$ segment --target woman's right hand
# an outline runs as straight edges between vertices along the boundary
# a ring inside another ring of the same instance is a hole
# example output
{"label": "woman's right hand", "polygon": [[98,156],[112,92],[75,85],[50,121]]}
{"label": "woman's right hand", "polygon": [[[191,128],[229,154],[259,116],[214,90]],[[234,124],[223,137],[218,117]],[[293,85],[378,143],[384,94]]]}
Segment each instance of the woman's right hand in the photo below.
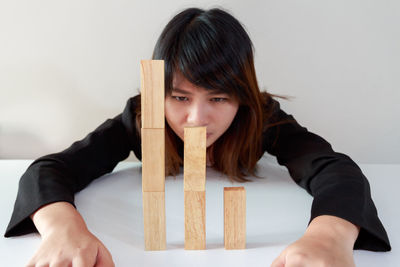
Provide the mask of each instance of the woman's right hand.
{"label": "woman's right hand", "polygon": [[99,239],[94,236],[87,228],[85,223],[80,215],[71,204],[64,202],[57,202],[52,204],[45,206],[32,215],[32,218],[41,235],[42,239],[41,245],[34,255],[27,264],[27,267],[39,266],[58,267],[64,266],[83,267],[90,267],[94,266],[99,267],[111,267],[115,266],[110,253]]}

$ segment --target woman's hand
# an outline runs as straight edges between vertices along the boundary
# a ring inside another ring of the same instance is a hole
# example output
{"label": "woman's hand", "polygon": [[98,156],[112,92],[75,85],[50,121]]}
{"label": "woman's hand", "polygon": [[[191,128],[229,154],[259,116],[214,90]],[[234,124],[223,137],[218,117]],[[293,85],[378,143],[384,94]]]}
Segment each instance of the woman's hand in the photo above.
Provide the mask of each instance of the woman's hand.
{"label": "woman's hand", "polygon": [[34,255],[26,265],[30,267],[37,266],[47,266],[51,267],[55,266],[59,267],[63,266],[84,267],[91,266],[102,267],[114,267],[111,254],[102,243],[100,240],[90,233],[80,215],[71,204],[64,202],[58,202],[46,206],[37,211],[32,217],[33,220],[41,235],[42,239],[41,245]]}
{"label": "woman's hand", "polygon": [[359,228],[351,223],[338,217],[324,215],[317,217],[311,222],[304,235],[298,240],[287,247],[272,263],[271,267],[289,267],[294,266],[298,267],[305,266],[309,267],[318,266],[330,266],[351,267],[355,266],[353,255],[353,246],[359,232]]}
{"label": "woman's hand", "polygon": [[63,266],[84,267],[88,266],[105,267],[109,267],[114,266],[111,255],[102,243],[92,234],[86,230],[68,229],[69,227],[61,229],[61,230],[42,237],[42,242],[39,248],[26,266]]}

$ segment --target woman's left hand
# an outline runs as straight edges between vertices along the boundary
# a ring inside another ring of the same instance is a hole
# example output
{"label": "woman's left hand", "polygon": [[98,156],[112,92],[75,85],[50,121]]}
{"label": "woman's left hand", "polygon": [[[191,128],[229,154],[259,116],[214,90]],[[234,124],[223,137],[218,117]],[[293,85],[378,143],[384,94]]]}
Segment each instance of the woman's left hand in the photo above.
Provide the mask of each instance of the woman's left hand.
{"label": "woman's left hand", "polygon": [[343,219],[337,217],[324,215],[317,217],[311,222],[304,235],[298,240],[287,247],[272,263],[271,267],[299,267],[304,266],[308,267],[319,266],[330,266],[351,267],[355,266],[353,255],[353,246],[359,232],[359,228],[353,224]]}

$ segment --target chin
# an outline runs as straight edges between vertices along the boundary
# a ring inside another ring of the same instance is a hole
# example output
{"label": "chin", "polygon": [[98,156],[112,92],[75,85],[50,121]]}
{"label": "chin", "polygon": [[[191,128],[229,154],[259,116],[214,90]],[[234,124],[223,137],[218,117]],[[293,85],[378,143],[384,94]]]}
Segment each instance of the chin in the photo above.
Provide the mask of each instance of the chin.
{"label": "chin", "polygon": [[209,142],[207,140],[206,146],[207,148],[214,144],[216,140],[213,140]]}

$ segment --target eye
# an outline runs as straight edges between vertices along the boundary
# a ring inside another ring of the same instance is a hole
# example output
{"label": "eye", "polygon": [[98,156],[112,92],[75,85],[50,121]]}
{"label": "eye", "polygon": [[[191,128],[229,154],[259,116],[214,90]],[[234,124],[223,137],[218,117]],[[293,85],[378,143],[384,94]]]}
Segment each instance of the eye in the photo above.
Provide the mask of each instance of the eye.
{"label": "eye", "polygon": [[223,102],[227,101],[227,98],[219,97],[215,97],[217,98],[212,98],[211,101],[216,102]]}
{"label": "eye", "polygon": [[188,101],[188,98],[183,96],[173,96],[171,97],[180,102],[187,101]]}

